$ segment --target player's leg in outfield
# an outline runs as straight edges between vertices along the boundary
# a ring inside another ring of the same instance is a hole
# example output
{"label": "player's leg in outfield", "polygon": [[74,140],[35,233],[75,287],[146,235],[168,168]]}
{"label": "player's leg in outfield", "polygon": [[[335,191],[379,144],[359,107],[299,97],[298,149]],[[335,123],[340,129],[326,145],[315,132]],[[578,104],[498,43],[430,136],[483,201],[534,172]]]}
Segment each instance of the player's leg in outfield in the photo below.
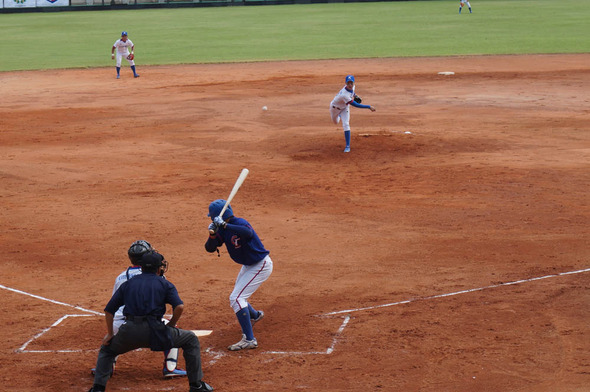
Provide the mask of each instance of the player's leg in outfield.
{"label": "player's leg in outfield", "polygon": [[131,60],[127,59],[128,62],[133,73],[135,78],[139,77],[139,74],[137,74],[135,65],[134,60]]}
{"label": "player's leg in outfield", "polygon": [[117,79],[121,78],[120,77],[120,72],[122,56],[117,50],[116,57],[116,65]]}

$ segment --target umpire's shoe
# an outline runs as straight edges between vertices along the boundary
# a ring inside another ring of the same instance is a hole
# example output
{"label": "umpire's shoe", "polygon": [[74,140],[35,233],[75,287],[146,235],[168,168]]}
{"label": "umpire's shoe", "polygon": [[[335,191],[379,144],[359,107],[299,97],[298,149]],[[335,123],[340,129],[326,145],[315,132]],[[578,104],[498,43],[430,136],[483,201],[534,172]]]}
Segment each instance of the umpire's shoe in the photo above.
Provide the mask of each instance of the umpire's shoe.
{"label": "umpire's shoe", "polygon": [[214,391],[214,388],[210,386],[210,385],[203,381],[200,381],[196,384],[190,384],[190,387],[189,392],[205,392]]}

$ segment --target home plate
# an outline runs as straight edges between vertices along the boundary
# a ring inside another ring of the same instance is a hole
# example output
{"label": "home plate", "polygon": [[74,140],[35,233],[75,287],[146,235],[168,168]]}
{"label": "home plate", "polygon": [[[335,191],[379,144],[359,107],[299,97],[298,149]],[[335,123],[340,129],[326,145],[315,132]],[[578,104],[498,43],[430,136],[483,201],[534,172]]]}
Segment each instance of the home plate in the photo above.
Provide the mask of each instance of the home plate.
{"label": "home plate", "polygon": [[210,335],[213,331],[211,330],[191,330],[197,337],[201,337]]}
{"label": "home plate", "polygon": [[455,73],[451,71],[441,71],[443,72],[438,72],[439,75],[454,75]]}

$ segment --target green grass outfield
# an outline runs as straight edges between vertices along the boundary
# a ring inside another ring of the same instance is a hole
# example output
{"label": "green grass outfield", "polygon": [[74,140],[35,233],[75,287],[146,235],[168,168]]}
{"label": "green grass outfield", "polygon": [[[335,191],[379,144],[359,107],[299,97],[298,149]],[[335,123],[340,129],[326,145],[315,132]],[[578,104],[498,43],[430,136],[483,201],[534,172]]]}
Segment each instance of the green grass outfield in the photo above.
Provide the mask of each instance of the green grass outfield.
{"label": "green grass outfield", "polygon": [[102,11],[88,11],[0,14],[0,71],[80,67],[97,67],[113,65],[110,55],[111,47],[123,29],[129,31],[129,38],[136,44],[137,65],[285,60],[492,54],[557,53],[590,53],[590,4],[589,0],[472,0],[473,15],[465,8],[462,14],[458,14],[458,0],[428,1],[262,6],[241,6],[210,8],[153,9]]}

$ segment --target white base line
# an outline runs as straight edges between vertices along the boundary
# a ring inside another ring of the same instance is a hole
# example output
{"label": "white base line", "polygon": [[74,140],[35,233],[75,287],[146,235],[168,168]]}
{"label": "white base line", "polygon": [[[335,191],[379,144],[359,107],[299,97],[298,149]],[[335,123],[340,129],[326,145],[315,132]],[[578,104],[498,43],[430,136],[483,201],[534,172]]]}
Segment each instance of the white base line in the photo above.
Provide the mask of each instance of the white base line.
{"label": "white base line", "polygon": [[5,286],[0,284],[0,288],[3,289],[28,296],[45,301],[47,301],[55,304],[74,308],[78,310],[97,315],[104,315],[104,313],[102,313],[87,309],[77,306],[58,301],[52,300],[47,298],[32,294],[19,290],[11,288]]}
{"label": "white base line", "polygon": [[44,329],[26,342],[15,352],[24,353],[24,352],[31,353],[58,352],[78,352],[83,350],[26,350],[26,348],[29,344],[43,335],[47,332],[52,328],[60,324],[64,320],[69,317],[91,317],[94,315],[86,314],[81,315],[77,314],[68,314],[70,315],[65,315],[52,324],[50,327]]}
{"label": "white base line", "polygon": [[590,268],[580,270],[567,272],[566,272],[527,279],[515,281],[471,289],[454,292],[450,293],[418,298],[391,303],[360,308],[337,311],[323,314],[319,316],[329,316],[375,309],[394,306],[419,301],[440,298],[452,296],[499,287],[519,284],[561,276],[590,272]]}
{"label": "white base line", "polygon": [[339,337],[350,320],[350,316],[344,316],[344,320],[334,337],[332,343],[329,348],[325,351],[298,352],[286,351],[266,351],[262,353],[264,354],[288,355],[327,355],[331,354],[334,350],[336,344]]}

